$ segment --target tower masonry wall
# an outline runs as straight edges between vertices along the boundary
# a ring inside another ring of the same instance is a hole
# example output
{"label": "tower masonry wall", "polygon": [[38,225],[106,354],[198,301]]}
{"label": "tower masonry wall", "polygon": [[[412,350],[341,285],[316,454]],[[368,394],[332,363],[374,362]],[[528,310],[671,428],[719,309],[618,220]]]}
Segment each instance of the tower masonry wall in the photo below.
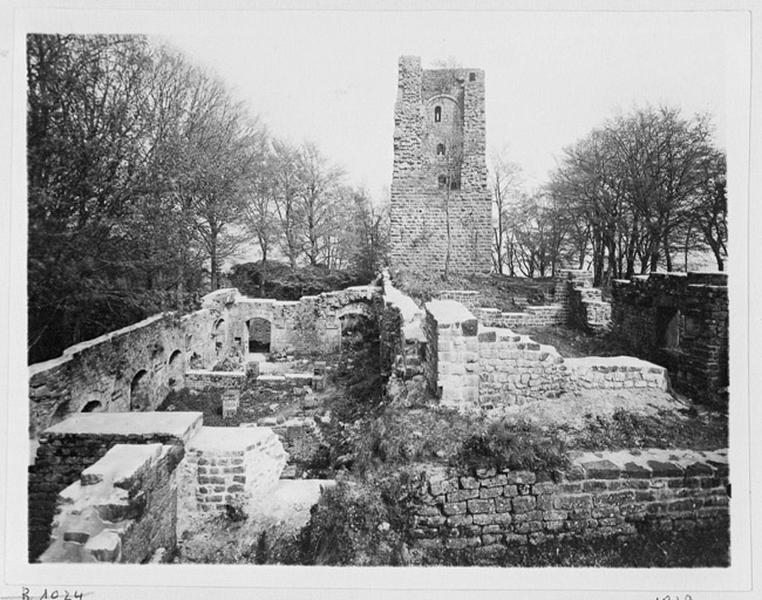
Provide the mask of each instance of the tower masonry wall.
{"label": "tower masonry wall", "polygon": [[[486,272],[490,270],[491,203],[487,183],[484,88],[484,72],[477,69],[448,69],[426,70],[421,68],[420,58],[402,56],[399,63],[399,84],[395,112],[394,159],[391,195],[391,217],[392,265],[394,269],[417,272],[443,272],[447,266],[452,273]],[[449,266],[447,259],[449,245]]]}

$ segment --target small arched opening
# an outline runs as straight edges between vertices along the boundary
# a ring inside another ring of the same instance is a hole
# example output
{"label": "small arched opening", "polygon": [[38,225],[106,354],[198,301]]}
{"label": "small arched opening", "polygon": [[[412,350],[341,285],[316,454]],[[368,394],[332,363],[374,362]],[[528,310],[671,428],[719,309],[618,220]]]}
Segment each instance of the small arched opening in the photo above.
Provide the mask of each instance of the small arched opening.
{"label": "small arched opening", "polygon": [[148,409],[150,405],[150,393],[148,372],[145,370],[140,370],[135,375],[132,380],[130,388],[130,411],[144,411]]}
{"label": "small arched opening", "polygon": [[183,353],[178,349],[173,351],[170,356],[168,362],[168,385],[171,390],[175,390],[179,389],[183,386],[184,374]]}
{"label": "small arched opening", "polygon": [[89,402],[83,407],[81,411],[82,413],[97,412],[102,412],[102,402],[95,400]]}
{"label": "small arched opening", "polygon": [[246,322],[249,338],[248,349],[249,353],[270,353],[272,325],[269,320],[259,317],[255,317]]}
{"label": "small arched opening", "polygon": [[443,143],[438,143],[436,147],[436,155],[439,156],[445,156],[445,144]]}
{"label": "small arched opening", "polygon": [[434,111],[434,122],[438,123],[441,122],[442,116],[442,107],[440,106],[435,106]]}

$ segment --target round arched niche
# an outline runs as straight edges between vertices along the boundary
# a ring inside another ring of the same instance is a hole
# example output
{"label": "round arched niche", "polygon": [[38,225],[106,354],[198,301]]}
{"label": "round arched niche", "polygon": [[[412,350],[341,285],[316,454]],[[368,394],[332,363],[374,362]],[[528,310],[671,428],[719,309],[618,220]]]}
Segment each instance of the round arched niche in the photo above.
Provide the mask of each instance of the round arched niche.
{"label": "round arched niche", "polygon": [[130,411],[147,411],[150,407],[150,379],[147,370],[141,368],[133,377],[130,386]]}

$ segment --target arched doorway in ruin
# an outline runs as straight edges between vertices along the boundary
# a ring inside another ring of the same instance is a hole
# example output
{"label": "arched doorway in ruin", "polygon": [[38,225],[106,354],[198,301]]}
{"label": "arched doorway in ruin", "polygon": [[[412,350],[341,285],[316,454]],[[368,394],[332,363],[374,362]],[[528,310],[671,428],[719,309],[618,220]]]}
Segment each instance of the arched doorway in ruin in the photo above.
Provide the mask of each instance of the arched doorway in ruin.
{"label": "arched doorway in ruin", "polygon": [[255,317],[245,322],[248,332],[249,339],[248,348],[248,353],[269,353],[271,345],[271,337],[272,325],[270,321],[264,318],[259,317]]}
{"label": "arched doorway in ruin", "polygon": [[223,354],[225,350],[226,333],[225,320],[221,319],[215,323],[213,330],[212,335],[215,352],[218,356]]}
{"label": "arched doorway in ruin", "polygon": [[137,372],[133,378],[130,387],[130,411],[146,411],[150,406],[150,392],[148,372],[144,369]]}
{"label": "arched doorway in ruin", "polygon": [[175,391],[183,387],[184,383],[184,362],[182,352],[178,349],[172,352],[168,360],[168,365],[167,382],[170,389]]}

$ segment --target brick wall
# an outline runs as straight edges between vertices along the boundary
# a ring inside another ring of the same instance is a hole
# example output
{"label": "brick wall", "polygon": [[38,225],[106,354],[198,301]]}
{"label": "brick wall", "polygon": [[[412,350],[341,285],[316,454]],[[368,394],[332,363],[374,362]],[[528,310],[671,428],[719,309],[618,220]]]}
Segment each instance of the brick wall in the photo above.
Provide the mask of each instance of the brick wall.
{"label": "brick wall", "polygon": [[653,273],[648,276],[635,276],[631,281],[615,280],[612,285],[612,312],[613,332],[627,341],[638,355],[668,368],[673,385],[696,400],[720,407],[727,406],[728,365],[728,329],[729,325],[727,275],[723,273]]}
{"label": "brick wall", "polygon": [[498,473],[493,469],[464,473],[440,467],[428,467],[423,471],[424,485],[415,512],[413,535],[418,548],[471,549],[477,557],[486,558],[500,553],[505,545],[541,543],[551,539],[586,538],[635,535],[639,526],[678,530],[729,522],[727,451],[708,452],[644,450],[636,454],[625,452],[606,452],[574,455],[570,469],[555,474],[505,470]]}

